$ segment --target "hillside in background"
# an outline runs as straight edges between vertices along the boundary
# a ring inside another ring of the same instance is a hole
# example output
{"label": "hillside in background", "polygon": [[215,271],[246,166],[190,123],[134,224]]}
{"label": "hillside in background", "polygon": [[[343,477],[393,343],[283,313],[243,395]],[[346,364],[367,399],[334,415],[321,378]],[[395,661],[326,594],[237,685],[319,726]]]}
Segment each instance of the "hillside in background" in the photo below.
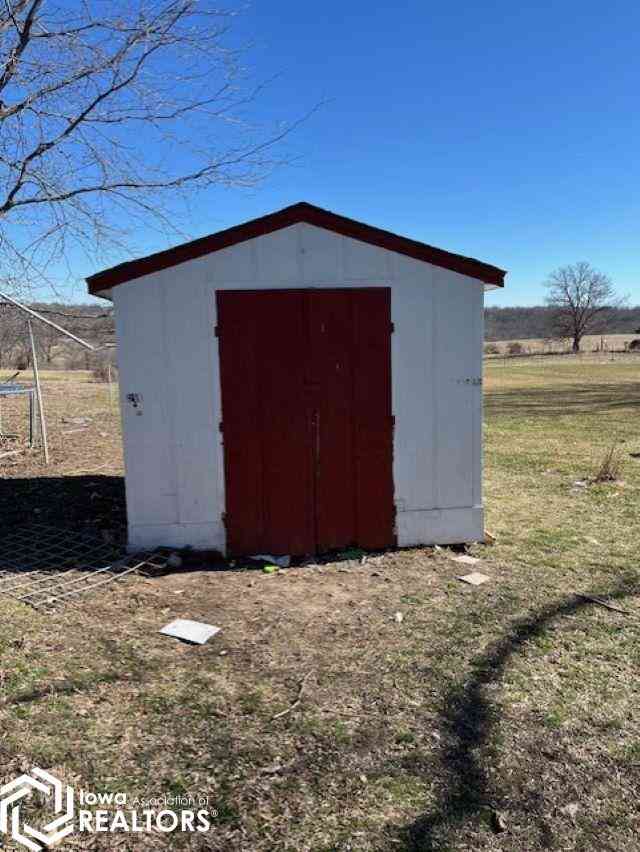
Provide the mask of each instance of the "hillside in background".
{"label": "hillside in background", "polygon": [[[485,340],[492,341],[523,339],[543,339],[552,337],[552,309],[544,306],[533,307],[485,307]],[[611,319],[603,333],[608,334],[640,334],[640,306],[625,308],[618,308],[613,310]]]}
{"label": "hillside in background", "polygon": [[[91,305],[47,304],[40,303],[31,305],[50,319],[93,345],[102,349],[97,356],[68,341],[53,329],[34,321],[34,330],[39,359],[42,367],[52,369],[92,369],[110,353],[109,360],[115,361],[115,335],[112,306]],[[525,351],[549,350],[548,340],[552,337],[551,320],[551,309],[542,306],[530,307],[485,307],[485,341],[520,341]],[[0,303],[0,368],[26,369],[30,362],[26,316],[10,305]],[[616,309],[603,335],[608,338],[604,349],[623,349],[633,336],[640,336],[640,306]],[[585,340],[585,350],[600,348],[600,335]],[[550,347],[554,349],[562,344],[556,343]],[[626,336],[613,339],[613,335]]]}
{"label": "hillside in background", "polygon": [[[52,303],[35,303],[30,306],[51,321],[64,328],[97,348],[112,345],[115,340],[113,313],[111,306],[79,304],[75,305]],[[33,328],[38,357],[41,367],[63,369],[92,369],[105,359],[107,350],[102,349],[100,354],[96,355],[70,341],[53,328],[34,319]],[[11,304],[0,302],[0,368],[27,369],[31,361],[26,315]]]}

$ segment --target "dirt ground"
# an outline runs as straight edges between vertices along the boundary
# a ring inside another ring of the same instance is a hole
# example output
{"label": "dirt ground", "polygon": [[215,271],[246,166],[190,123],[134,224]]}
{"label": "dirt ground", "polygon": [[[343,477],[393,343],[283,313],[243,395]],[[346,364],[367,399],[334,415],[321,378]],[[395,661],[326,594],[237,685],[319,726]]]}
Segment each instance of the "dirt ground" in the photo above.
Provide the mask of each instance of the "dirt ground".
{"label": "dirt ground", "polygon": [[[0,643],[0,784],[38,764],[79,789],[126,793],[129,799],[170,795],[206,797],[214,822],[208,833],[77,835],[67,840],[68,848],[344,852],[351,850],[640,850],[637,790],[640,779],[640,569],[638,563],[640,490],[639,377],[635,364],[567,365],[560,360],[542,372],[530,364],[488,365],[486,379],[486,470],[485,499],[494,545],[468,548],[490,581],[475,589],[455,579],[469,570],[450,549],[417,548],[370,555],[358,552],[269,574],[240,561],[213,569],[194,563],[162,576],[128,578],[50,617],[3,598]],[[5,524],[31,518],[100,530],[122,530],[124,511],[117,415],[104,386],[53,376],[46,384],[54,461],[44,477],[36,452],[0,465],[0,509]],[[159,636],[158,628],[177,616],[218,624],[223,632],[200,648]],[[605,451],[614,443],[621,470],[613,482],[591,482]],[[599,596],[625,611],[610,610],[580,595]]]}

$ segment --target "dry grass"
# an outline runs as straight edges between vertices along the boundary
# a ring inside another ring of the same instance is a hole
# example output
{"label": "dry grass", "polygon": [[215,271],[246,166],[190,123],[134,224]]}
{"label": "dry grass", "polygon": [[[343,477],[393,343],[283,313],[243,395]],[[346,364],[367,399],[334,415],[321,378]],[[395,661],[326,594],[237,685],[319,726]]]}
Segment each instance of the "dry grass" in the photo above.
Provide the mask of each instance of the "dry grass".
{"label": "dry grass", "polygon": [[[45,470],[42,466],[42,455],[39,449],[30,450],[26,447],[27,429],[27,408],[25,399],[2,400],[5,429],[9,428],[20,437],[18,444],[26,451],[22,457],[0,460],[0,475],[20,478],[78,476],[97,473],[122,475],[123,467],[117,385],[93,381],[90,371],[42,372],[44,390],[43,397],[49,435],[51,463]],[[23,373],[15,381],[31,385],[31,374]],[[0,380],[10,372],[4,370],[0,375]]]}
{"label": "dry grass", "polygon": [[[486,504],[495,546],[471,548],[491,582],[474,590],[455,580],[461,568],[448,550],[415,549],[309,567],[265,575],[240,563],[224,570],[179,572],[159,579],[133,579],[51,619],[4,600],[0,653],[2,782],[35,763],[51,769],[78,786],[139,796],[184,792],[209,795],[218,817],[209,835],[161,837],[109,835],[76,838],[68,846],[85,849],[198,849],[245,852],[381,850],[613,850],[638,848],[640,603],[639,544],[640,460],[627,461],[624,481],[573,487],[615,441],[625,454],[639,451],[640,382],[635,364],[579,365],[559,362],[540,371],[533,365],[489,365],[486,377]],[[0,510],[20,491],[43,513],[62,504],[49,495],[67,492],[77,523],[92,519],[96,505],[104,526],[120,509],[117,416],[108,421],[103,386],[72,382],[59,397],[53,381],[46,387],[53,423],[54,466],[31,492],[28,484],[39,471],[35,458],[1,471]],[[158,636],[158,627],[177,615],[218,623],[224,632],[199,649]],[[88,435],[58,436],[68,409],[92,419]],[[616,599],[631,615],[612,612],[576,596],[578,592]],[[493,810],[504,813],[506,832],[495,833]],[[89,480],[91,500],[71,498]],[[73,475],[93,464],[96,473]],[[574,818],[562,808],[578,804]]]}
{"label": "dry grass", "polygon": [[[74,384],[83,383],[91,380],[91,371],[87,370],[41,370],[40,373],[42,380],[48,382],[69,382]],[[21,371],[15,381],[20,382],[30,383],[32,378],[32,371],[29,367],[28,369]],[[0,372],[0,381],[3,381],[14,375],[16,369],[2,369]]]}
{"label": "dry grass", "polygon": [[612,445],[605,453],[603,458],[592,481],[596,484],[616,482],[620,480],[623,467],[623,462],[622,455],[619,449],[616,445]]}
{"label": "dry grass", "polygon": [[[533,353],[571,351],[571,341],[551,340],[536,338],[518,338],[520,339],[494,341],[490,344],[498,346],[502,353],[507,352],[510,344],[519,344],[525,352]],[[639,334],[625,334],[585,335],[582,340],[581,348],[584,353],[589,353],[601,350],[607,352],[612,350],[621,351],[625,349],[629,342],[639,337]]]}

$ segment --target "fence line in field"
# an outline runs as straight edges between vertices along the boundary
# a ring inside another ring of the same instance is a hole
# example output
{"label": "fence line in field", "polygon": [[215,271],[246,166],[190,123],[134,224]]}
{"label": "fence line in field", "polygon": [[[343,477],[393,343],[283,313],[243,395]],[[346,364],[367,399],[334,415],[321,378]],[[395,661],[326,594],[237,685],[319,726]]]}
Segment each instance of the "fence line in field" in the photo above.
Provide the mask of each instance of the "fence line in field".
{"label": "fence line in field", "polygon": [[640,359],[640,350],[623,350],[598,350],[574,352],[570,351],[559,351],[508,353],[484,354],[483,359],[485,363],[500,362],[504,364],[508,361],[517,360],[557,358],[572,358],[578,361],[585,359],[603,362],[610,362],[618,360],[632,361],[636,358]]}

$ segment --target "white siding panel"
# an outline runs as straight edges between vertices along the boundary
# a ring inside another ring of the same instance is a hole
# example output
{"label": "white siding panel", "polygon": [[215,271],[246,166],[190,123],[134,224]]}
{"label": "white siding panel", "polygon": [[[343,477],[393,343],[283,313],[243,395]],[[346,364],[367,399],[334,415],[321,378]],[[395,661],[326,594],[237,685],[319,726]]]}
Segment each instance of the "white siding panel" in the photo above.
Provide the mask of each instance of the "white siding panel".
{"label": "white siding panel", "polygon": [[177,497],[171,474],[173,466],[172,454],[163,439],[163,435],[150,430],[145,443],[136,443],[130,440],[125,457],[126,470],[127,474],[126,485],[128,517],[135,523],[173,523],[177,518]]}
{"label": "white siding panel", "polygon": [[393,407],[395,418],[394,457],[394,476],[396,505],[398,510],[432,508],[435,504],[433,454],[433,444],[435,424],[430,392],[433,367],[431,347],[433,308],[433,267],[408,258],[398,256],[396,260],[397,280],[392,290],[392,319],[395,329],[392,340]]}
{"label": "white siding panel", "polygon": [[[165,311],[161,282],[157,277],[153,280],[129,282],[114,289],[114,297],[118,343],[118,360],[120,372],[120,389],[127,485],[127,504],[129,520],[134,523],[169,523],[177,520],[177,491],[171,427],[171,408],[167,393],[166,353],[164,327]],[[141,395],[142,404],[136,410],[127,398],[132,393]]]}
{"label": "white siding panel", "polygon": [[436,348],[433,390],[433,399],[437,414],[435,454],[437,488],[436,503],[438,508],[473,506],[473,433],[475,421],[474,402],[476,395],[470,380],[477,377],[481,366],[475,359],[474,332],[476,303],[472,291],[479,284],[461,275],[437,269],[434,273],[434,293],[436,302],[434,343]]}
{"label": "white siding panel", "polygon": [[217,506],[218,459],[215,444],[218,427],[214,406],[214,394],[212,372],[216,349],[212,316],[207,304],[208,297],[213,298],[208,281],[209,267],[200,261],[188,265],[177,283],[171,274],[175,270],[166,270],[164,274],[166,308],[169,321],[167,337],[167,371],[170,378],[169,394],[173,410],[173,422],[177,478],[178,508],[178,519],[181,523],[206,524],[219,519],[221,513]]}
{"label": "white siding panel", "polygon": [[[474,417],[472,430],[473,452],[473,469],[472,473],[473,481],[472,502],[473,506],[482,506],[483,446],[483,389],[482,384],[478,384],[473,387],[472,394],[472,404]],[[469,295],[472,302],[473,317],[474,321],[471,351],[472,367],[477,378],[483,379],[484,320],[484,288],[476,286],[471,288]]]}
{"label": "white siding panel", "polygon": [[478,507],[466,508],[460,508],[438,509],[429,511],[416,511],[399,513],[397,521],[397,527],[398,545],[403,546],[410,546],[424,544],[452,544],[482,540],[484,527],[483,522],[484,514],[482,508]]}
{"label": "white siding panel", "polygon": [[205,550],[213,549],[223,553],[225,545],[224,535],[220,531],[219,527],[209,524],[143,524],[139,525],[130,525],[128,546],[130,551],[145,549],[150,549],[160,546],[175,548],[191,547],[196,549]]}
{"label": "white siding panel", "polygon": [[344,278],[373,284],[378,283],[388,278],[390,274],[388,259],[390,253],[373,245],[346,237],[342,239],[343,248]]}
{"label": "white siding panel", "polygon": [[302,256],[303,283],[307,285],[331,282],[335,283],[342,280],[342,237],[325,230],[311,225],[303,224],[300,227],[300,248]]}
{"label": "white siding panel", "polygon": [[301,273],[298,233],[299,226],[295,225],[288,228],[277,231],[260,239],[255,240],[257,260],[257,280],[264,282],[272,282],[271,286],[282,284],[294,287],[301,286],[302,271]]}
{"label": "white siding panel", "polygon": [[[203,259],[215,275],[216,280],[222,281],[226,280],[239,283],[252,284],[257,280],[257,265],[256,238],[219,251]],[[174,272],[180,274],[184,268],[195,261],[190,262],[174,268]]]}

